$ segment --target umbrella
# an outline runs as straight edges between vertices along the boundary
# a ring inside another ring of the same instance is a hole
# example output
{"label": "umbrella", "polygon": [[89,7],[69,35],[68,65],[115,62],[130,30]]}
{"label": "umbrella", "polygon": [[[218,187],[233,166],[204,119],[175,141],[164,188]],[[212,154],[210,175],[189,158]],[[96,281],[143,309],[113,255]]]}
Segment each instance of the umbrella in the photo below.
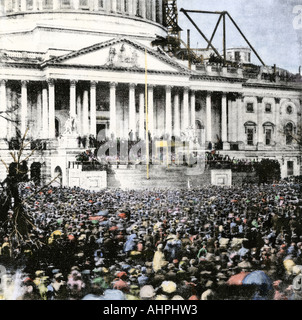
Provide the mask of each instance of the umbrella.
{"label": "umbrella", "polygon": [[260,270],[258,270],[252,272],[245,277],[242,282],[243,285],[256,285],[265,287],[269,290],[273,290],[272,281],[268,275],[264,272]]}
{"label": "umbrella", "polygon": [[100,300],[125,300],[125,296],[123,292],[119,290],[116,290],[109,289],[105,290],[103,295],[100,298]]}
{"label": "umbrella", "polygon": [[101,219],[99,216],[93,216],[89,217],[89,220],[92,221],[97,220],[97,221]]}
{"label": "umbrella", "polygon": [[96,214],[99,216],[106,216],[110,213],[109,212],[108,210],[102,210],[104,211],[100,211]]}
{"label": "umbrella", "polygon": [[163,281],[161,285],[163,291],[167,293],[171,293],[176,291],[177,287],[175,282],[169,281]]}
{"label": "umbrella", "polygon": [[234,275],[229,278],[227,282],[228,285],[242,285],[245,278],[249,273],[250,272],[241,272],[239,273]]}
{"label": "umbrella", "polygon": [[59,236],[60,236],[62,235],[62,231],[58,230],[54,231],[51,235],[52,237],[56,235]]}

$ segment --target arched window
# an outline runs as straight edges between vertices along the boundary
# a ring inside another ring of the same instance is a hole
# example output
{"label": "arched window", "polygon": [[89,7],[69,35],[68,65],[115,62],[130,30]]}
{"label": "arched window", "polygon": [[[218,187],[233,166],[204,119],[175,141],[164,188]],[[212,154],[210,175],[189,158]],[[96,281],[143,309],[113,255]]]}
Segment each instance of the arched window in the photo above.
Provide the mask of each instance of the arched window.
{"label": "arched window", "polygon": [[57,166],[54,171],[55,175],[55,179],[56,178],[54,183],[58,183],[61,187],[62,185],[62,170],[60,166]]}

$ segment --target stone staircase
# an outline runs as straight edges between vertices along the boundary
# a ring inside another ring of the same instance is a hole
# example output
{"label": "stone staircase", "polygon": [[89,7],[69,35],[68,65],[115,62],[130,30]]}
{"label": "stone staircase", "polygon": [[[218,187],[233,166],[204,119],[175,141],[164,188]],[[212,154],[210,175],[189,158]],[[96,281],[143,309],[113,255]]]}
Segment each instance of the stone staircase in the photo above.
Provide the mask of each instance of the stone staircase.
{"label": "stone staircase", "polygon": [[138,165],[134,166],[120,166],[117,168],[113,168],[113,172],[107,175],[108,188],[134,189],[134,190],[159,188],[164,189],[182,189],[190,187],[195,187],[203,185],[209,185],[211,177],[209,170],[203,173],[192,169],[192,168],[172,166],[168,167],[157,165],[150,166],[149,175],[149,179],[147,179],[147,170],[145,166]]}

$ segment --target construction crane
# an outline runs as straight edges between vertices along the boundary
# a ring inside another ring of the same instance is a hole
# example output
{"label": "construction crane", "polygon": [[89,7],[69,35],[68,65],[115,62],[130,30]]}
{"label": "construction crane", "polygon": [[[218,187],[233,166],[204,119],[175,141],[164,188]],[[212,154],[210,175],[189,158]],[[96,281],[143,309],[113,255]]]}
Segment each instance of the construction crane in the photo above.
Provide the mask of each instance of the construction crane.
{"label": "construction crane", "polygon": [[[166,52],[171,52],[175,56],[180,59],[189,61],[189,67],[191,66],[191,62],[198,63],[202,62],[202,56],[198,56],[190,47],[189,38],[189,29],[188,32],[188,40],[186,44],[181,38],[181,33],[182,29],[178,23],[178,15],[177,0],[163,0],[163,24],[167,29],[168,35],[166,38],[162,37],[159,37],[151,43],[154,45],[159,45],[163,47]],[[183,45],[185,47],[180,47]]]}
{"label": "construction crane", "polygon": [[[227,11],[218,12],[218,11],[191,10],[183,9],[179,9],[188,19],[207,43],[208,44],[207,49],[211,48],[226,66],[227,62],[226,51],[226,18],[229,18],[230,20],[251,49],[257,57],[263,66],[265,66],[265,64],[255,49],[251,44],[237,24],[231,16]],[[189,14],[189,13],[206,14],[210,14],[219,15],[217,23],[210,39],[207,38],[203,32]],[[216,32],[221,21],[223,21],[223,58],[217,50],[213,45],[213,40],[215,36]]]}

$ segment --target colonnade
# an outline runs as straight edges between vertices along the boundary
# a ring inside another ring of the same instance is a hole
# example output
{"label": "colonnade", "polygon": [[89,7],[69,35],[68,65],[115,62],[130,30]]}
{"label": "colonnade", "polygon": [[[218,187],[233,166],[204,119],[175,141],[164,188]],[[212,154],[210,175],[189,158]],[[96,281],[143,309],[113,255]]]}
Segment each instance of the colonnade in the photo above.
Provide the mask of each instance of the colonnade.
{"label": "colonnade", "polygon": [[[164,131],[167,137],[171,138],[173,136],[180,137],[182,132],[185,132],[188,128],[196,130],[196,92],[188,87],[180,87],[174,88],[167,84],[164,88],[164,103],[163,107],[164,123]],[[75,119],[76,123],[81,123],[81,134],[97,136],[97,81],[90,81],[86,87],[82,91],[81,98],[77,93],[78,82],[75,80],[69,80],[69,116]],[[37,105],[37,118],[32,120],[37,121],[37,126],[41,133],[41,138],[52,139],[56,137],[55,127],[56,109],[56,101],[55,88],[57,84],[56,79],[48,79],[47,82],[42,83]],[[128,99],[128,132],[132,131],[135,137],[136,132],[140,139],[145,139],[145,123],[146,119],[145,108],[145,91],[141,90],[137,92],[138,86],[134,83],[127,84],[129,92]],[[112,81],[109,85],[109,130],[107,130],[107,137],[117,137],[117,128],[120,127],[120,121],[117,110],[117,93],[118,83]],[[223,142],[227,142],[229,137],[228,126],[228,118],[232,117],[232,109],[235,115],[239,114],[233,105],[231,101],[227,102],[227,94],[223,93],[221,104],[221,137]],[[19,119],[21,133],[24,133],[29,125],[28,98],[28,85],[29,81],[21,81],[21,91]],[[156,129],[155,100],[154,95],[155,85],[148,85],[147,91],[148,113],[148,127],[152,137],[155,133]],[[207,143],[212,142],[213,138],[212,125],[212,98],[213,92],[206,91],[205,122],[205,139]],[[7,80],[0,80],[0,111],[5,112],[9,104],[7,100],[6,88]],[[0,138],[6,138],[6,130],[0,130]],[[0,126],[4,128],[7,120],[0,118]],[[139,128],[137,131],[137,117],[139,120]],[[135,100],[137,95],[139,96],[138,101]],[[138,103],[138,117],[136,106]]]}

